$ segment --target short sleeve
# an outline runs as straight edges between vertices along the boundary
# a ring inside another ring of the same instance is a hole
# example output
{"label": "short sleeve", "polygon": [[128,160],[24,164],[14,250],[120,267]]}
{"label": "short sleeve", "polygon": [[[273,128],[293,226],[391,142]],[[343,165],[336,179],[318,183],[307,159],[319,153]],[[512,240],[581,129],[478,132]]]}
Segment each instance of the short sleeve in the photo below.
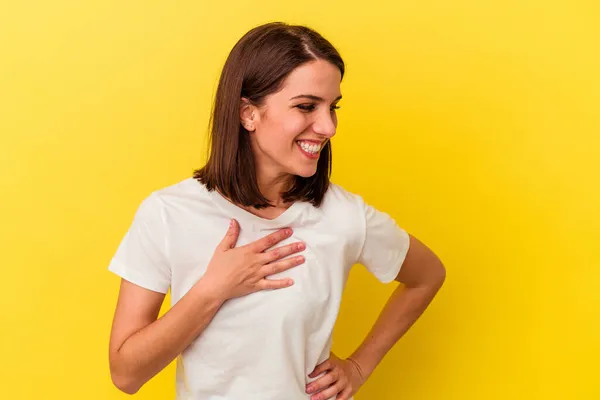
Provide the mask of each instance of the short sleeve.
{"label": "short sleeve", "polygon": [[166,255],[166,235],[167,231],[165,222],[163,218],[163,203],[154,192],[142,202],[138,208],[129,229],[126,233],[110,263],[108,269],[128,281],[147,289],[166,294],[170,286],[171,276],[170,267]]}
{"label": "short sleeve", "polygon": [[384,283],[388,283],[394,280],[398,274],[405,259],[409,248],[409,234],[396,223],[396,221],[387,214],[361,201],[361,206],[362,210],[361,215],[364,219],[364,239],[362,248],[359,255],[358,262],[363,265],[379,280]]}

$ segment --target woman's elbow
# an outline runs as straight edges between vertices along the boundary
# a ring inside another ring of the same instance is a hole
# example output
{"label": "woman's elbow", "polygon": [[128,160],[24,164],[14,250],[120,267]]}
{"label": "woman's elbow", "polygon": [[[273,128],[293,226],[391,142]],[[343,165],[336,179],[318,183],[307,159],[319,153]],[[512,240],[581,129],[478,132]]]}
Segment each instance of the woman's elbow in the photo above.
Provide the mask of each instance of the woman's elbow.
{"label": "woman's elbow", "polygon": [[110,367],[111,379],[114,386],[121,391],[127,394],[133,395],[138,392],[143,385],[140,381],[131,374],[126,372],[124,368],[121,368],[118,364],[119,358],[114,356],[110,358]]}
{"label": "woman's elbow", "polygon": [[444,284],[447,275],[445,266],[444,265],[438,257],[438,266],[435,268],[434,279],[437,286],[440,287]]}
{"label": "woman's elbow", "polygon": [[444,265],[440,259],[436,256],[431,258],[425,265],[423,269],[427,271],[420,275],[420,283],[416,286],[423,286],[432,288],[433,290],[438,291],[443,285],[446,279],[446,269]]}
{"label": "woman's elbow", "polygon": [[111,371],[111,377],[113,385],[118,389],[123,392],[127,394],[132,395],[138,392],[142,385],[141,385],[134,380],[129,377]]}

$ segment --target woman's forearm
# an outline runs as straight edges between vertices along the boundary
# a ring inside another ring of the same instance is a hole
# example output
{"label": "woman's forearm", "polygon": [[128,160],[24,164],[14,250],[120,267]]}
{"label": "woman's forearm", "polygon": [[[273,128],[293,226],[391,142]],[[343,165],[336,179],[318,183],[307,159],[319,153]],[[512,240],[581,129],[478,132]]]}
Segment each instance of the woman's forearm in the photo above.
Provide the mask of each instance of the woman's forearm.
{"label": "woman's forearm", "polygon": [[121,390],[130,394],[137,392],[145,383],[163,369],[182,352],[206,327],[210,323],[225,300],[211,288],[209,283],[200,279],[195,286],[162,317],[134,334],[126,340],[116,354],[111,356],[111,370],[115,384]]}
{"label": "woman's forearm", "polygon": [[400,286],[394,291],[368,335],[361,345],[349,358],[356,362],[364,380],[371,374],[387,353],[423,313],[430,303],[442,285],[444,278],[441,277],[430,283],[412,287],[404,287]]}

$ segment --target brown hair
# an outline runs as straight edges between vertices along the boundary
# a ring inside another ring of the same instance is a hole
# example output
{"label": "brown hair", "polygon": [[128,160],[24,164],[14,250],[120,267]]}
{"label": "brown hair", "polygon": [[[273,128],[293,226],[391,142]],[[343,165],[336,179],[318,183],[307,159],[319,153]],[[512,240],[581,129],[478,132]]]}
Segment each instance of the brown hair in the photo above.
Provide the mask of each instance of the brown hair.
{"label": "brown hair", "polygon": [[[253,105],[260,106],[265,97],[280,90],[284,80],[294,69],[305,63],[318,59],[326,60],[338,67],[343,78],[345,68],[342,58],[333,45],[312,29],[302,26],[275,22],[256,27],[244,35],[236,44],[231,51],[222,70],[210,119],[210,152],[208,160],[204,167],[194,172],[194,178],[204,184],[208,190],[216,190],[236,204],[261,208],[272,206],[261,193],[257,182],[253,155],[248,131],[241,124],[239,111],[241,98],[247,98]],[[309,202],[319,207],[328,188],[332,164],[331,141],[327,141],[318,161],[316,174],[307,178],[296,176],[290,189],[282,195],[284,202],[300,200]]]}

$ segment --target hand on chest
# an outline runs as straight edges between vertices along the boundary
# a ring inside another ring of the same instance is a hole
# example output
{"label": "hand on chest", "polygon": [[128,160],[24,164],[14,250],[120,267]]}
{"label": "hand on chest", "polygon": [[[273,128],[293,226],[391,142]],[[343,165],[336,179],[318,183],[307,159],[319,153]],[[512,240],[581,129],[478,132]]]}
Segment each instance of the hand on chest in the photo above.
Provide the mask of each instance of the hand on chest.
{"label": "hand on chest", "polygon": [[[292,236],[276,244],[274,248],[300,241],[306,243],[306,249],[297,254],[304,256],[305,262],[286,271],[265,278],[269,279],[290,278],[295,282],[291,287],[255,293],[228,301],[219,313],[224,317],[259,312],[263,315],[266,311],[273,317],[285,318],[289,315],[311,319],[320,308],[338,307],[349,270],[348,259],[348,241],[338,233],[316,225],[311,227],[294,227]],[[199,231],[192,236],[188,231],[177,243],[180,248],[174,247],[172,257],[173,265],[174,285],[179,281],[180,288],[173,287],[173,293],[181,298],[204,273],[219,239],[212,236],[204,235]],[[246,228],[242,226],[236,247],[243,246],[260,239],[278,229],[262,229],[252,226]],[[189,242],[191,238],[195,239],[194,243]]]}

